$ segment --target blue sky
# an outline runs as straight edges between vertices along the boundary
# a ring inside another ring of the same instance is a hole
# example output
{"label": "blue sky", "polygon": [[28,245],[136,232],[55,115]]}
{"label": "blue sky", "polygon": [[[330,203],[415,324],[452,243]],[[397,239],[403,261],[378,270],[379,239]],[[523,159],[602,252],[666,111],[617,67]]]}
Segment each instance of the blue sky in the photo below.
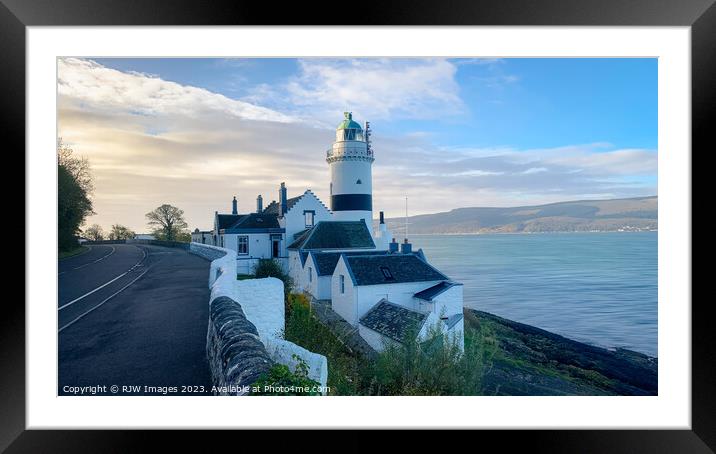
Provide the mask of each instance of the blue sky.
{"label": "blue sky", "polygon": [[[295,194],[310,186],[320,197],[328,189],[328,171],[322,155],[332,142],[332,129],[341,119],[343,110],[351,110],[359,121],[371,120],[377,156],[374,170],[376,209],[397,213],[405,195],[424,201],[420,212],[433,212],[465,206],[514,206],[584,198],[614,198],[656,194],[657,114],[657,59],[117,59],[66,59],[59,61],[59,133],[97,168],[96,206],[102,208],[94,222],[123,222],[142,229],[141,218],[127,211],[139,203],[147,211],[169,194],[186,207],[191,226],[208,227],[208,217],[236,193],[247,210],[258,192],[270,200],[279,182],[285,180]],[[243,168],[261,177],[242,178]]]}
{"label": "blue sky", "polygon": [[[455,77],[467,109],[454,117],[406,122],[399,118],[380,124],[386,133],[415,132],[431,132],[443,144],[451,146],[483,147],[506,146],[521,148],[545,148],[599,141],[617,144],[621,147],[657,148],[657,60],[653,58],[545,59],[506,59],[484,64],[472,64],[462,59],[452,59],[458,69]],[[202,87],[234,99],[250,99],[257,86],[285,83],[300,71],[296,59],[96,59],[98,63],[114,69],[152,74],[181,84]],[[269,102],[266,107],[281,108]]]}

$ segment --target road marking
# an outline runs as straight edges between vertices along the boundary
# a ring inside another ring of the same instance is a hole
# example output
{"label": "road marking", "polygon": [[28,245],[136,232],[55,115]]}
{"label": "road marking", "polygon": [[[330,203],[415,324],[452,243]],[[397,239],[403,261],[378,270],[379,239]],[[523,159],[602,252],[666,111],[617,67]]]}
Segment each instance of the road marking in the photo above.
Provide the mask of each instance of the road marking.
{"label": "road marking", "polygon": [[118,276],[102,285],[83,295],[59,307],[58,311],[63,309],[77,302],[101,289],[106,286],[114,282],[127,274],[133,270],[142,263],[147,256],[146,250],[140,248],[144,254],[141,260],[134,265],[127,271]]}
{"label": "road marking", "polygon": [[110,253],[106,254],[106,255],[92,262],[87,263],[74,268],[71,270],[76,270],[100,261],[108,257],[113,254],[116,250],[115,246],[111,246],[110,245],[111,249]]}
{"label": "road marking", "polygon": [[150,270],[147,269],[141,273],[141,274],[119,290],[105,299],[97,305],[86,311],[59,329],[58,332],[59,333],[99,307],[123,291],[139,279]]}
{"label": "road marking", "polygon": [[[116,250],[115,246],[111,246],[110,245],[111,249],[110,253],[106,254],[105,256],[101,257],[98,259],[79,266],[66,271],[59,272],[57,276],[67,273],[67,272],[76,270],[100,261],[104,259],[113,254]],[[91,246],[87,246],[91,248],[93,247]]]}

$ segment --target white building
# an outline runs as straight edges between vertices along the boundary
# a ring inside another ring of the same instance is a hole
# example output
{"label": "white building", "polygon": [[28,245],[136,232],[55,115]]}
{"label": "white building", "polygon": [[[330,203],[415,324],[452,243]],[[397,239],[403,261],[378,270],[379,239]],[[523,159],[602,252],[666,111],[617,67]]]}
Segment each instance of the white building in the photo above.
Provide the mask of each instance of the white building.
{"label": "white building", "polygon": [[[377,255],[352,255],[342,254],[337,263],[331,279],[332,308],[353,326],[358,327],[361,334],[375,349],[380,350],[385,342],[400,341],[395,333],[407,333],[416,320],[422,321],[417,330],[419,336],[423,336],[433,327],[447,334],[456,335],[461,348],[463,344],[462,334],[464,330],[462,284],[454,282],[427,262],[422,252],[415,253],[404,251]],[[398,311],[389,307],[378,307],[379,302],[401,307],[402,311]]]}
{"label": "white building", "polygon": [[348,111],[336,131],[336,139],[326,156],[330,171],[330,210],[309,190],[296,197],[288,198],[286,184],[281,182],[278,201],[273,201],[264,209],[262,195],[257,196],[255,213],[238,214],[236,196],[232,201],[232,214],[214,214],[214,229],[210,232],[195,231],[196,238],[237,251],[238,272],[250,274],[259,259],[278,259],[295,282],[295,290],[310,293],[315,299],[330,300],[333,310],[358,329],[369,344],[378,350],[410,333],[422,338],[433,328],[456,338],[462,348],[464,324],[462,317],[462,284],[454,282],[430,265],[421,250],[414,252],[407,239],[399,245],[388,230],[381,211],[378,231],[372,232],[372,165],[375,159],[371,146],[369,126],[362,128]]}
{"label": "white building", "polygon": [[200,231],[197,227],[191,234],[191,241],[202,244],[209,244],[213,245],[213,231]]}

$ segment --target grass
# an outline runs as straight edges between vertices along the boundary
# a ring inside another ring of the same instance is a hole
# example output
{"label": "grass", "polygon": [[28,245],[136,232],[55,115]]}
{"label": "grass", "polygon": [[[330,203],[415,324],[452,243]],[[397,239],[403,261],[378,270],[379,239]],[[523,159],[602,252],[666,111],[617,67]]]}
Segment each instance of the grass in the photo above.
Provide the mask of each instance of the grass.
{"label": "grass", "polygon": [[364,368],[363,364],[365,360],[352,354],[331,331],[311,314],[310,303],[304,295],[296,294],[290,294],[288,298],[286,323],[285,328],[285,338],[313,352],[321,354],[327,357],[328,365],[328,377],[327,384],[330,388],[330,395],[360,395],[360,386],[361,380],[360,371]]}
{"label": "grass", "polygon": [[246,274],[237,274],[237,280],[243,280],[254,279],[255,277],[254,275]]}
{"label": "grass", "polygon": [[58,251],[58,259],[64,259],[82,254],[89,251],[90,249],[89,247],[85,246],[80,246],[76,248],[68,251]]}
{"label": "grass", "polygon": [[286,311],[285,338],[311,351],[326,356],[328,361],[328,383],[331,395],[480,395],[482,391],[482,377],[497,345],[485,329],[470,328],[465,334],[465,353],[461,354],[457,345],[436,337],[432,341],[422,344],[415,340],[391,347],[378,354],[375,360],[368,359],[352,352],[324,325],[312,314],[308,298],[304,295],[290,294],[287,299]]}

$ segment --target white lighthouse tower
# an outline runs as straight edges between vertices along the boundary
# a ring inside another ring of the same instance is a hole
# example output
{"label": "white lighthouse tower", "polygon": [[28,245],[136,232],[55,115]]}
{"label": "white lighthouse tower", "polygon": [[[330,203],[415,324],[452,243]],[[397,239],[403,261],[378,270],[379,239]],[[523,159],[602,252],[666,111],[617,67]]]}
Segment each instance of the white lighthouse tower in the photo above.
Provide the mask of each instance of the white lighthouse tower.
{"label": "white lighthouse tower", "polygon": [[363,220],[372,233],[372,164],[374,160],[373,152],[370,145],[370,130],[367,121],[365,130],[356,122],[352,118],[352,112],[344,112],[345,118],[338,126],[336,132],[336,140],[327,154],[326,160],[329,165],[331,174],[330,193],[331,199],[330,204],[336,220],[343,221],[354,221]]}

